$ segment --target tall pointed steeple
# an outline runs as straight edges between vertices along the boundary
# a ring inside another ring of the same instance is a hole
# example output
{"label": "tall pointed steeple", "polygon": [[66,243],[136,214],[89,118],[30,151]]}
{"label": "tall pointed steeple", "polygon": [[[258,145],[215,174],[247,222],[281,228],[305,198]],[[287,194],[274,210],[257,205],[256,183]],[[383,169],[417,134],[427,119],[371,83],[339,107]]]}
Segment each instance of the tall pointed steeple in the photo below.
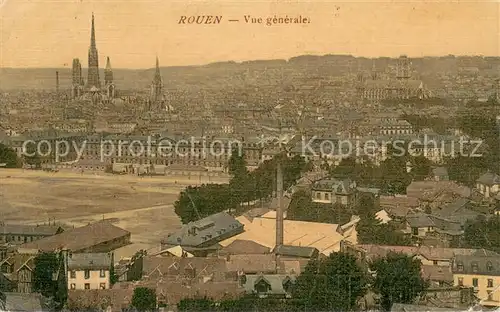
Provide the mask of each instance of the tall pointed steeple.
{"label": "tall pointed steeple", "polygon": [[156,60],[156,69],[154,79],[153,83],[154,82],[160,82],[160,84],[162,80],[160,71],[159,60],[157,55]]}
{"label": "tall pointed steeple", "polygon": [[151,103],[154,103],[158,105],[162,101],[163,97],[163,86],[162,79],[160,71],[159,60],[157,56],[156,58],[156,66],[155,73],[151,86],[151,90],[150,99]]}
{"label": "tall pointed steeple", "polygon": [[96,45],[95,35],[95,31],[94,14],[92,13],[91,35],[91,39],[88,56],[88,71],[87,88],[90,89],[93,87],[100,88],[99,69],[98,57],[98,53]]}
{"label": "tall pointed steeple", "polygon": [[96,48],[95,35],[95,26],[94,19],[94,15],[92,12],[91,32],[91,40],[90,47],[92,48]]}
{"label": "tall pointed steeple", "polygon": [[113,83],[113,74],[111,66],[110,59],[111,58],[107,57],[106,67],[104,73],[105,71],[105,78],[104,76],[105,81],[105,85],[107,85]]}

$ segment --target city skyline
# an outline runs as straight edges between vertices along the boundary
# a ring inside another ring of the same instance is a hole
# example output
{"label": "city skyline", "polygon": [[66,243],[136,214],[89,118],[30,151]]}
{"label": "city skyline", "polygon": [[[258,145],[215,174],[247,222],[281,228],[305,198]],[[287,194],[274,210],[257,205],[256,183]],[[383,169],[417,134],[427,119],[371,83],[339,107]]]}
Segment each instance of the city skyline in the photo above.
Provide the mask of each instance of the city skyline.
{"label": "city skyline", "polygon": [[[96,21],[97,44],[102,62],[109,56],[113,60],[114,68],[142,69],[154,67],[154,61],[157,55],[163,67],[176,66],[205,65],[213,62],[282,59],[303,55],[348,54],[358,57],[396,57],[403,54],[412,57],[456,55],[499,56],[498,21],[500,3],[490,2],[430,2],[424,3],[398,2],[389,4],[381,2],[362,3],[288,2],[282,3],[268,2],[230,4],[224,1],[216,1],[212,3],[196,2],[196,7],[173,1],[166,2],[150,1],[123,3],[109,1],[98,3],[91,1],[57,1],[36,0],[32,1],[6,2],[0,9],[2,19],[0,68],[70,68],[73,57],[85,60],[89,44],[91,17],[94,12]],[[274,16],[275,13],[289,16],[299,14],[310,17],[311,25],[245,25],[242,15],[263,16]],[[182,15],[198,15],[223,15],[223,22],[218,25],[177,25],[177,19]],[[13,17],[23,14],[23,26]],[[226,20],[239,17],[240,22],[231,24]],[[29,27],[33,23],[44,27]],[[391,25],[387,21],[387,16],[391,16]],[[56,4],[59,10],[52,10]],[[83,67],[87,68],[88,64],[84,62]]]}

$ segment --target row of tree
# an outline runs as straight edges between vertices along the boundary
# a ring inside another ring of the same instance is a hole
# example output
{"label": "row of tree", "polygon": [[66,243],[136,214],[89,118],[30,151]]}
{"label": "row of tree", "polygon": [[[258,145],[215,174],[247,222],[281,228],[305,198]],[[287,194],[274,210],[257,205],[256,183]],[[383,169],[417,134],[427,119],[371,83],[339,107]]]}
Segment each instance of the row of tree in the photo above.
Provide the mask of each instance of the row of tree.
{"label": "row of tree", "polygon": [[228,166],[228,170],[232,177],[229,184],[206,184],[194,187],[190,186],[183,190],[174,205],[176,213],[184,224],[223,211],[238,211],[244,209],[241,204],[247,202],[259,200],[266,200],[271,197],[276,188],[276,176],[277,162],[280,161],[282,166],[284,186],[285,189],[295,184],[305,170],[309,170],[303,158],[299,156],[289,158],[284,155],[278,155],[271,160],[264,161],[259,167],[252,171],[248,171],[244,156],[234,152],[230,159]]}
{"label": "row of tree", "polygon": [[[333,177],[349,178],[355,181],[361,186],[374,187],[379,188],[383,194],[405,194],[407,186],[414,180],[423,180],[429,176],[432,169],[433,163],[423,155],[415,156],[410,155],[407,151],[408,147],[403,144],[402,148],[404,151],[403,155],[399,156],[402,152],[397,150],[391,144],[387,151],[388,157],[377,166],[367,159],[357,159],[354,157],[343,158],[337,167],[327,167]],[[410,173],[407,171],[409,165],[411,169]]]}
{"label": "row of tree", "polygon": [[4,167],[7,168],[18,168],[22,166],[22,159],[19,158],[16,153],[12,148],[10,148],[2,143],[0,143],[0,164],[5,164]]}
{"label": "row of tree", "polygon": [[[178,305],[179,311],[354,311],[359,309],[361,299],[371,295],[380,298],[380,305],[384,310],[389,311],[394,303],[412,304],[426,289],[428,284],[421,276],[421,265],[420,260],[401,254],[393,253],[369,263],[367,267],[360,264],[354,256],[344,253],[332,253],[329,257],[318,260],[312,260],[298,277],[292,287],[291,292],[291,299],[283,299],[270,297],[262,298],[252,295],[233,300],[225,300],[218,302],[206,297],[184,299]],[[376,273],[371,275],[367,273],[367,268]]]}

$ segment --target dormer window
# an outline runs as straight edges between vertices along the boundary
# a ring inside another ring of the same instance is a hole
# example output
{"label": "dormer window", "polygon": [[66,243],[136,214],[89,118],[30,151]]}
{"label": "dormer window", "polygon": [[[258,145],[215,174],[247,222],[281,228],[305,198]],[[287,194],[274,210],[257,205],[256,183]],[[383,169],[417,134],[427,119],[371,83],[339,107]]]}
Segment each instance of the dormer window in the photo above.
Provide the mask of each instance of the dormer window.
{"label": "dormer window", "polygon": [[475,273],[478,272],[478,266],[477,262],[473,262],[471,265],[472,271],[473,272]]}
{"label": "dormer window", "polygon": [[491,262],[487,262],[486,267],[488,272],[492,272],[493,270],[493,266]]}
{"label": "dormer window", "polygon": [[457,269],[459,272],[463,272],[464,271],[464,267],[462,262],[457,262]]}

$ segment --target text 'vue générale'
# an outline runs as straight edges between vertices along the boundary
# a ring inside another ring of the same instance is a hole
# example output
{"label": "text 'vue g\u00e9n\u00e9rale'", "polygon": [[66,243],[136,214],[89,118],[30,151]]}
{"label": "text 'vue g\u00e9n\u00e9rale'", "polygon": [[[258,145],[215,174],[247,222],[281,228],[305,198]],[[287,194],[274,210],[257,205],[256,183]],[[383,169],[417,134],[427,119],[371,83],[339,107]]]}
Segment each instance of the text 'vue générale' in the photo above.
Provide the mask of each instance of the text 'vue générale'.
{"label": "text 'vue g\u00e9n\u00e9rale'", "polygon": [[302,15],[291,16],[289,15],[276,15],[264,17],[248,15],[244,15],[243,17],[236,18],[225,18],[221,15],[201,15],[187,16],[183,15],[178,19],[178,24],[222,24],[227,22],[230,23],[239,23],[260,25],[273,26],[271,25],[300,24],[309,24],[311,21],[311,19]]}

